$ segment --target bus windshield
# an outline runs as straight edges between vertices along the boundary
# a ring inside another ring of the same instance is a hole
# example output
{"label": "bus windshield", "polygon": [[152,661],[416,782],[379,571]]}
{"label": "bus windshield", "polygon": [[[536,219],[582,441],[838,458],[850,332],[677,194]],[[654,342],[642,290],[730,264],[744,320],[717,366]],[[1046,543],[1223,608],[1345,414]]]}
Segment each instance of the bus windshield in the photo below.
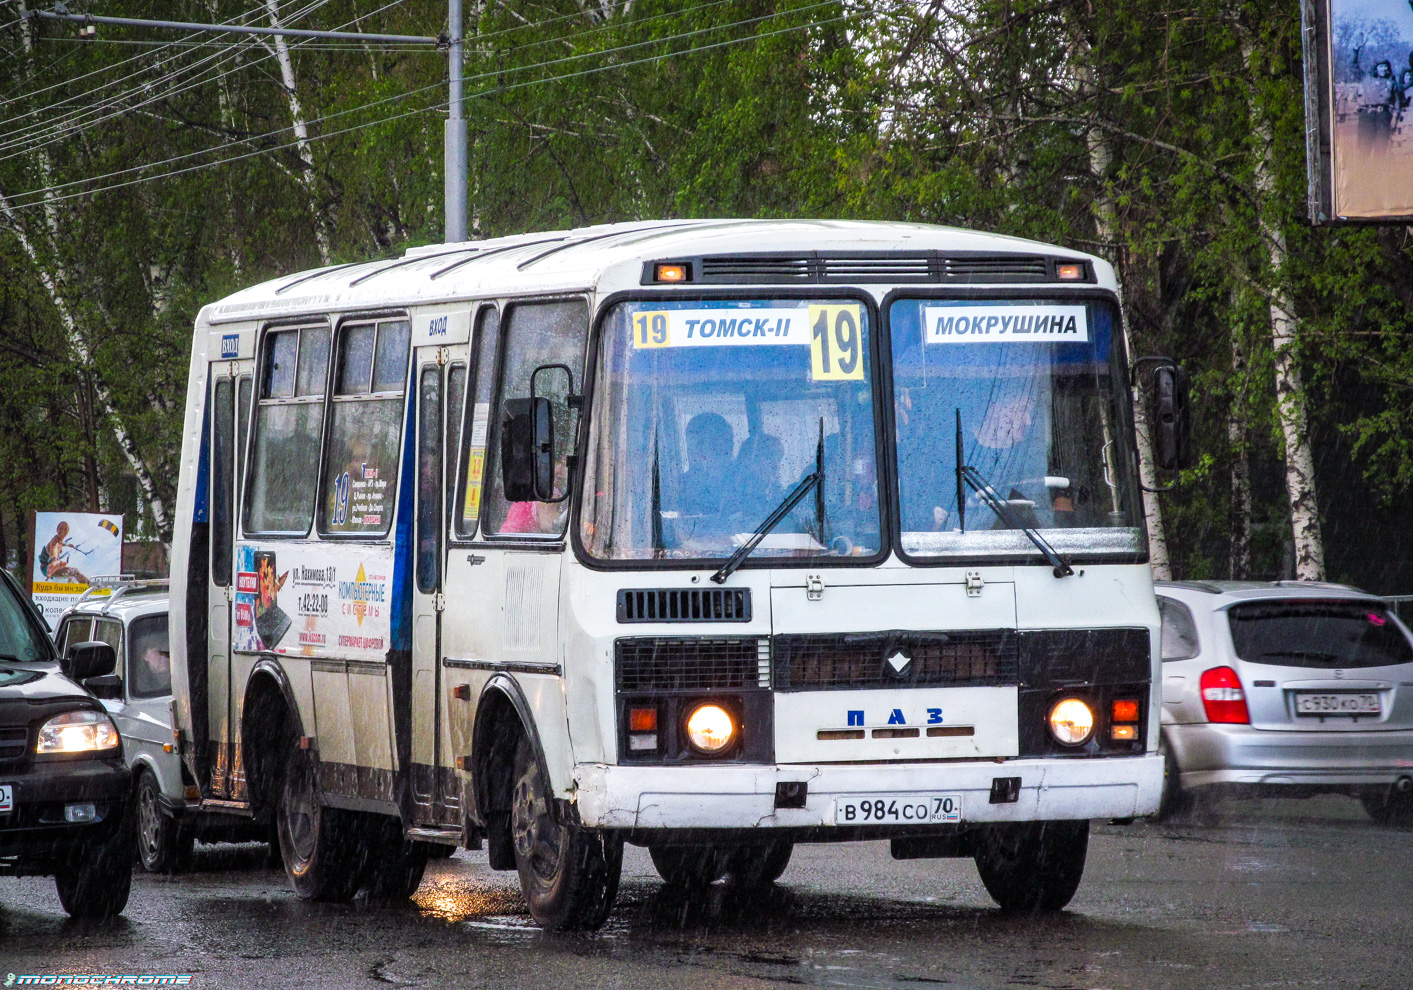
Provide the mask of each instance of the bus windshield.
{"label": "bus windshield", "polygon": [[881,547],[868,309],[859,301],[835,298],[622,302],[604,320],[598,361],[581,518],[581,540],[589,555],[605,560],[708,559],[730,557],[807,476],[822,468],[823,478],[761,542],[752,558],[874,557]]}
{"label": "bus windshield", "polygon": [[[913,298],[894,301],[890,316],[902,552],[913,557],[1032,557],[1036,549],[1016,524],[1038,530],[1061,553],[1141,553],[1145,546],[1135,467],[1128,439],[1132,434],[1116,315],[1107,303],[1034,300],[945,300]],[[957,475],[958,446],[964,463],[1010,511],[1009,523]]]}

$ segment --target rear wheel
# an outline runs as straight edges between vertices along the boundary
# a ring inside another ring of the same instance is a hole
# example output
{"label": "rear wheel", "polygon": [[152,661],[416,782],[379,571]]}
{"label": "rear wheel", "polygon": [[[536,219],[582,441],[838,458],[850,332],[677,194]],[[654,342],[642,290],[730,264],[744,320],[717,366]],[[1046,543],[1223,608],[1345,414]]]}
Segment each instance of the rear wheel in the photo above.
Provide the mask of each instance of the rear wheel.
{"label": "rear wheel", "polygon": [[106,918],[122,913],[129,897],[134,861],[134,833],[131,819],[125,816],[116,834],[105,843],[72,852],[73,858],[56,871],[55,879],[58,896],[66,912],[74,918]]}
{"label": "rear wheel", "polygon": [[606,921],[615,900],[622,866],[622,841],[602,832],[585,829],[559,819],[552,805],[552,795],[529,741],[522,735],[516,747],[512,775],[511,828],[515,864],[531,915],[540,924],[551,930],[596,929]]}
{"label": "rear wheel", "polygon": [[1361,802],[1369,816],[1380,824],[1391,825],[1404,825],[1413,824],[1413,794],[1384,791],[1374,794],[1365,794],[1361,796]]}
{"label": "rear wheel", "polygon": [[1081,883],[1086,857],[1089,832],[1089,821],[1053,821],[988,826],[984,829],[975,859],[984,886],[1004,912],[1054,912],[1066,907]]}
{"label": "rear wheel", "polygon": [[663,881],[670,887],[687,890],[705,887],[724,877],[730,864],[730,856],[727,850],[709,845],[673,845],[649,847],[649,851],[653,864]]}
{"label": "rear wheel", "polygon": [[318,901],[348,901],[357,892],[361,878],[355,825],[351,814],[322,805],[322,794],[317,781],[314,759],[308,751],[292,748],[286,761],[277,812],[278,840],[287,875],[296,894],[302,899]]}
{"label": "rear wheel", "polygon": [[788,866],[793,852],[793,843],[788,841],[778,841],[767,844],[744,846],[732,852],[727,866],[731,884],[744,887],[767,887],[776,882]]}

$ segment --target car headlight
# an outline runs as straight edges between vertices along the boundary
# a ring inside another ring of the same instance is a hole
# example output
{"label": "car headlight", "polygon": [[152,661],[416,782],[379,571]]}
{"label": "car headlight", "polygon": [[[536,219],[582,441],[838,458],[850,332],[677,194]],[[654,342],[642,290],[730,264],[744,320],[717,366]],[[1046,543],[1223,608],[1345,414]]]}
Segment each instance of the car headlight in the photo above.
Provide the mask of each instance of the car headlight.
{"label": "car headlight", "polygon": [[86,752],[98,752],[116,749],[119,745],[119,735],[115,725],[105,713],[91,710],[67,712],[49,719],[41,726],[35,752],[39,754],[68,754]]}
{"label": "car headlight", "polygon": [[1078,746],[1087,741],[1092,734],[1095,726],[1095,717],[1093,709],[1084,701],[1072,697],[1060,700],[1050,709],[1049,720],[1050,729],[1056,740],[1065,745]]}
{"label": "car headlight", "polygon": [[735,734],[735,726],[729,713],[717,704],[703,704],[696,708],[689,717],[686,725],[688,740],[694,748],[705,754],[712,755],[722,752],[731,744]]}

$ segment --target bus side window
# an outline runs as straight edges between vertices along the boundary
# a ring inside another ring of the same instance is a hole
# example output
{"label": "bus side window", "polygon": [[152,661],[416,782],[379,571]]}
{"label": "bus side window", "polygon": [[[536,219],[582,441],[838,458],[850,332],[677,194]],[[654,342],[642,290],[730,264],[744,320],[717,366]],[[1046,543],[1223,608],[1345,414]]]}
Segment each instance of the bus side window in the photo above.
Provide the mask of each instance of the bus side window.
{"label": "bus side window", "polygon": [[233,490],[234,468],[233,456],[234,428],[234,388],[231,378],[223,376],[216,381],[214,388],[214,414],[212,419],[211,526],[211,581],[218,586],[229,585],[232,566]]}
{"label": "bus side window", "polygon": [[442,507],[442,467],[443,417],[440,367],[428,364],[421,371],[418,400],[418,483],[416,571],[418,590],[424,594],[435,591],[438,583],[440,523],[440,511]]}
{"label": "bus side window", "polygon": [[455,519],[454,509],[456,504],[456,471],[461,450],[461,438],[463,418],[463,409],[467,380],[467,366],[463,363],[453,363],[448,371],[444,450],[447,460],[446,479],[446,497],[445,520]]}
{"label": "bus side window", "polygon": [[410,321],[400,319],[346,324],[339,331],[327,450],[324,463],[319,518],[319,533],[383,536],[391,526],[396,497],[402,434],[405,387],[410,344]]}
{"label": "bus side window", "polygon": [[[499,459],[499,431],[507,400],[530,398],[531,376],[542,365],[559,363],[573,369],[575,390],[582,389],[583,357],[587,333],[588,311],[583,300],[544,303],[528,303],[512,306],[506,319],[505,344],[497,415],[493,417],[489,448],[491,469],[486,476],[487,491],[484,532],[500,535],[529,534],[557,536],[563,532],[568,501],[508,502],[504,496]],[[561,371],[541,375],[536,384],[536,394],[549,399],[554,418],[555,456],[554,495],[560,499],[567,491],[567,456],[571,451],[578,422],[578,411],[570,409],[567,399],[568,380]]]}
{"label": "bus side window", "polygon": [[249,494],[244,507],[244,528],[247,533],[275,533],[302,536],[308,532],[313,513],[327,372],[330,333],[326,325],[270,332],[265,337],[251,455]]}
{"label": "bus side window", "polygon": [[498,310],[493,306],[484,306],[478,315],[473,370],[473,391],[465,411],[465,427],[457,443],[464,444],[460,493],[460,510],[457,514],[456,534],[468,538],[474,536],[481,508],[491,404],[493,400],[500,339],[500,319]]}
{"label": "bus side window", "polygon": [[252,379],[250,375],[243,375],[238,379],[236,428],[237,438],[235,451],[236,465],[236,481],[235,492],[238,498],[244,491],[245,468],[252,396]]}

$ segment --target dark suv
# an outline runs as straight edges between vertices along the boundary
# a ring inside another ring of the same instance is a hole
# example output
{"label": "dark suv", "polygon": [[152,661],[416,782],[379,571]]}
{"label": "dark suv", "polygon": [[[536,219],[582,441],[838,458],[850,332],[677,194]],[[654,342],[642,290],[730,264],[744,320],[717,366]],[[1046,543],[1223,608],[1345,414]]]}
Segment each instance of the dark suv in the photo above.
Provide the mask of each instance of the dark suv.
{"label": "dark suv", "polygon": [[60,671],[59,658],[39,615],[11,576],[0,570],[0,875],[53,875],[64,910],[76,917],[107,917],[122,912],[128,899],[135,845],[130,813],[131,775],[124,763],[119,731],[99,701],[74,680],[111,677],[116,659],[111,645],[98,642],[78,644],[66,662],[74,681]]}

